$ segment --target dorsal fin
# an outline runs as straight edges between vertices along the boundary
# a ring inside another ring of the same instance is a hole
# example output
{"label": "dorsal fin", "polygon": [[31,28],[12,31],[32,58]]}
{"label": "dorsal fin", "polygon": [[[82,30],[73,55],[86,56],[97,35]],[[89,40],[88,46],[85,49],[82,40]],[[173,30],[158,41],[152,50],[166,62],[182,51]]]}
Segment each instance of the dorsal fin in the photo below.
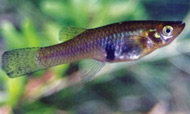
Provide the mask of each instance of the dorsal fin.
{"label": "dorsal fin", "polygon": [[78,27],[65,27],[61,29],[59,33],[59,39],[60,41],[64,41],[64,42],[71,39],[80,34],[84,32],[85,30],[86,32],[86,29]]}

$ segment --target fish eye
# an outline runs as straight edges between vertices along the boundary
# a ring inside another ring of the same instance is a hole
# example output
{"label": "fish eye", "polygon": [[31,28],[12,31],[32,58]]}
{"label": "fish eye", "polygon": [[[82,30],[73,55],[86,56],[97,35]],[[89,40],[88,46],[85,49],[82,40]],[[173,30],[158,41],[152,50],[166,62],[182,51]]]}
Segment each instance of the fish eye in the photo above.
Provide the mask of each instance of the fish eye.
{"label": "fish eye", "polygon": [[162,31],[164,35],[168,36],[171,35],[172,31],[173,31],[173,27],[168,25],[166,26],[164,26]]}

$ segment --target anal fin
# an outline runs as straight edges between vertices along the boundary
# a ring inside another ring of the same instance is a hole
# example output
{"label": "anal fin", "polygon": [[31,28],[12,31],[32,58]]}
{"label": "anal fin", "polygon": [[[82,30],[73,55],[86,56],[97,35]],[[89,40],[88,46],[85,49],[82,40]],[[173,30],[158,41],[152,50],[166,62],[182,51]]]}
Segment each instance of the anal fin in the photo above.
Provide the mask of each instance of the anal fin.
{"label": "anal fin", "polygon": [[106,62],[102,62],[94,59],[86,59],[88,60],[84,60],[79,63],[79,68],[82,73],[81,74],[82,76],[81,77],[83,81],[87,81],[92,80],[99,71],[104,67],[105,63]]}

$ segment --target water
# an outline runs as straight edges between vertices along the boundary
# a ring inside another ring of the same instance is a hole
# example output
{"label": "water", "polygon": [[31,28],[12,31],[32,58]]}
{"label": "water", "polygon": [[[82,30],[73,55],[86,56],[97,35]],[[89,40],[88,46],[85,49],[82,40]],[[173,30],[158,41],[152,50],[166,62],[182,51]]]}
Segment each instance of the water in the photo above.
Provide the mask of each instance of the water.
{"label": "water", "polygon": [[34,0],[30,1],[18,0],[0,0],[0,55],[5,50],[21,48],[53,45],[58,43],[58,31],[64,26],[75,26],[87,28],[97,27],[116,22],[131,20],[152,20],[183,21],[186,23],[186,27],[182,34],[170,45],[157,51],[138,61],[107,65],[99,74],[98,78],[87,83],[74,84],[73,82],[78,79],[77,74],[78,64],[74,63],[69,65],[61,65],[39,72],[31,74],[27,77],[26,76],[15,79],[9,79],[0,68],[0,95],[2,100],[0,100],[0,113],[10,112],[19,113],[79,113],[83,114],[98,113],[147,113],[151,114],[160,112],[160,114],[169,113],[189,113],[190,109],[190,93],[189,86],[190,80],[189,67],[190,49],[189,51],[190,39],[190,4],[189,0],[119,0],[115,1],[111,0],[69,0],[59,1],[43,0],[39,1]]}

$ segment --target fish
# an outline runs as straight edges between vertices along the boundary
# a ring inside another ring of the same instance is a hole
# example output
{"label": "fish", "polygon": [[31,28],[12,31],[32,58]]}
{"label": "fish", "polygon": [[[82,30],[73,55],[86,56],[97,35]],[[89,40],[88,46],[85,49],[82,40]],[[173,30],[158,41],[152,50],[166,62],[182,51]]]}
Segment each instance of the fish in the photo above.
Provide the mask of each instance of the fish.
{"label": "fish", "polygon": [[185,23],[181,21],[156,21],[149,20],[145,21],[126,21],[107,25],[96,28],[87,29],[78,27],[65,27],[60,30],[59,35],[59,39],[63,42],[58,44],[50,46],[44,47],[36,47],[17,49],[12,50],[4,52],[2,56],[2,68],[10,78],[14,78],[32,73],[41,70],[58,65],[63,64],[76,62],[80,61],[79,66],[83,72],[82,76],[84,80],[91,79],[103,68],[106,63],[127,62],[131,61],[135,61],[143,57],[160,48],[170,44],[183,30],[185,26]]}

